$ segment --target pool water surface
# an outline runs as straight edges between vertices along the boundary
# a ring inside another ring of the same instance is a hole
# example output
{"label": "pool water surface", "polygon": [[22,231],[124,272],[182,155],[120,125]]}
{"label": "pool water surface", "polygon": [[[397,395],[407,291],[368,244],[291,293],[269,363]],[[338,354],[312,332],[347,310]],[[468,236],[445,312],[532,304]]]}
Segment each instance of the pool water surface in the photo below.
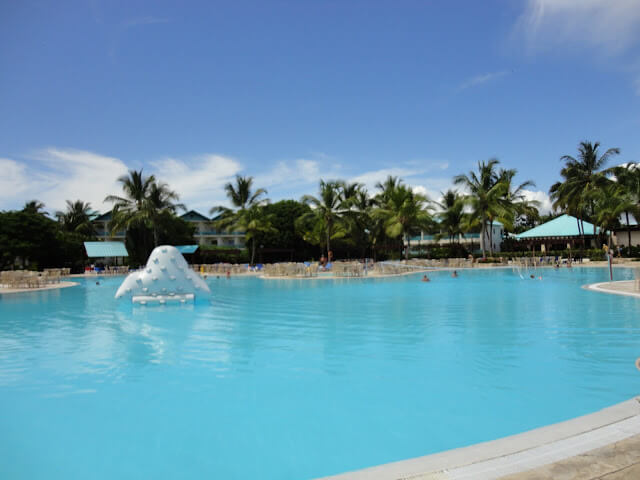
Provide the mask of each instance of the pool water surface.
{"label": "pool water surface", "polygon": [[[384,279],[306,280],[264,280],[257,278],[208,278],[212,298],[183,306],[135,306],[112,298],[123,277],[80,281],[80,286],[59,290],[0,296],[0,478],[24,479],[93,478],[225,478],[306,479],[353,470],[489,440],[589,413],[640,393],[640,375],[633,363],[640,354],[640,299],[585,291],[580,285],[608,280],[608,271],[598,268],[538,269],[544,280],[522,279],[510,269],[462,271],[457,279],[444,272],[433,272],[429,283],[420,282],[421,274]],[[615,271],[618,280],[633,278],[630,270]]]}

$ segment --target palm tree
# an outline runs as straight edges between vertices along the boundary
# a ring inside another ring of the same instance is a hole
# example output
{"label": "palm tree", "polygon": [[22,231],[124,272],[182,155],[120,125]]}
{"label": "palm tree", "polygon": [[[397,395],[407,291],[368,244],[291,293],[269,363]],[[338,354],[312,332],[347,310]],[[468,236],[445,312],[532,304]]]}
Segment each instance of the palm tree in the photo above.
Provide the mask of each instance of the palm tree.
{"label": "palm tree", "polygon": [[315,197],[311,195],[304,195],[300,201],[312,207],[312,211],[305,216],[313,216],[316,220],[316,224],[321,224],[324,234],[326,242],[327,256],[331,250],[331,240],[337,232],[337,224],[341,221],[342,217],[345,212],[341,187],[343,183],[336,181],[328,181],[320,180],[319,189],[319,197]]}
{"label": "palm tree", "polygon": [[405,250],[405,259],[409,259],[410,243],[410,238],[411,234],[421,229],[428,228],[432,221],[432,217],[429,211],[431,208],[429,199],[425,196],[414,192],[411,188],[404,185],[400,185],[386,192],[386,198],[385,202],[376,213],[379,216],[384,219],[385,231],[388,236],[392,238],[396,238],[402,235],[407,241],[407,246]]}
{"label": "palm tree", "polygon": [[249,208],[241,210],[237,215],[234,225],[234,229],[245,232],[245,237],[246,241],[251,243],[251,259],[250,264],[254,265],[255,256],[257,241],[260,236],[267,233],[277,233],[277,229],[273,227],[272,223],[275,219],[274,214],[267,214],[263,206],[255,204]]}
{"label": "palm tree", "polygon": [[159,233],[160,217],[167,215],[174,215],[178,209],[186,210],[185,204],[179,203],[174,203],[179,201],[179,196],[176,192],[172,191],[166,183],[160,183],[154,182],[150,187],[146,203],[152,225],[155,247],[159,242]]}
{"label": "palm tree", "polygon": [[[226,184],[224,188],[227,196],[231,202],[232,206],[239,210],[244,210],[253,206],[268,202],[268,199],[259,198],[267,194],[267,190],[262,188],[252,191],[253,181],[253,177],[247,176],[245,177],[237,175],[235,179],[235,185],[230,182]],[[225,207],[218,206],[211,209],[211,214],[218,212],[224,212],[230,210]]]}
{"label": "palm tree", "polygon": [[[247,219],[252,218],[257,218],[255,211],[250,214],[246,213],[256,207],[262,206],[270,201],[266,198],[260,198],[267,194],[266,190],[262,188],[252,191],[253,181],[253,177],[236,175],[235,184],[230,182],[226,184],[224,188],[227,196],[235,209],[222,206],[215,206],[211,208],[210,214],[217,214],[216,219],[212,222],[215,227],[222,230],[238,230],[239,225],[244,225],[250,223]],[[247,242],[251,241],[253,253],[255,253],[255,236],[257,233],[252,234],[245,230],[245,239]]]}
{"label": "palm tree", "polygon": [[67,200],[66,203],[67,207],[66,211],[60,211],[56,212],[56,216],[66,231],[79,233],[88,236],[95,236],[95,228],[92,221],[96,216],[96,213],[93,211],[89,202],[85,203],[80,200],[74,202]]}
{"label": "palm tree", "polygon": [[392,192],[398,187],[402,184],[402,180],[396,176],[389,175],[383,182],[376,182],[376,188],[380,190],[380,191],[376,197],[376,201],[380,204],[383,204],[390,194]]}
{"label": "palm tree", "polygon": [[[506,228],[512,230],[516,220],[520,216],[525,216],[533,218],[537,218],[539,214],[538,209],[540,203],[535,200],[528,200],[525,194],[525,189],[531,187],[535,187],[535,182],[528,180],[514,187],[513,180],[517,173],[517,169],[500,169],[498,176],[498,181],[503,184],[503,196],[500,200],[502,210],[502,214],[499,220],[502,221]],[[492,229],[492,221],[490,220],[491,231]]]}
{"label": "palm tree", "polygon": [[470,226],[475,226],[480,222],[480,228],[482,252],[484,257],[486,253],[485,246],[485,238],[489,238],[490,255],[493,253],[492,231],[486,236],[486,226],[489,221],[493,222],[503,211],[500,202],[501,198],[504,194],[505,184],[499,181],[499,176],[495,168],[500,162],[495,158],[485,162],[478,162],[478,173],[470,171],[468,175],[462,174],[454,177],[454,184],[463,186],[468,192],[464,197],[465,204],[472,208]]}
{"label": "palm tree", "polygon": [[44,203],[34,199],[27,202],[25,204],[23,208],[23,211],[29,213],[36,214],[40,214],[45,213],[41,210],[43,210],[45,206]]}
{"label": "palm tree", "polygon": [[437,215],[440,225],[441,232],[445,233],[449,239],[450,243],[453,243],[453,239],[464,233],[462,226],[463,226],[465,214],[464,211],[464,198],[455,190],[450,189],[443,193],[441,191],[442,197],[442,201],[436,204],[441,210]]}
{"label": "palm tree", "polygon": [[[599,152],[600,142],[592,143],[584,140],[578,147],[578,159],[566,154],[560,158],[566,165],[561,169],[562,182],[556,182],[550,189],[551,198],[554,202],[554,208],[564,209],[568,213],[573,214],[578,220],[578,227],[582,235],[584,244],[584,217],[595,219],[595,203],[598,193],[607,187],[610,181],[605,175],[602,169],[611,156],[619,154],[620,148],[610,148],[600,156]],[[594,220],[594,235],[596,234]]]}
{"label": "palm tree", "polygon": [[612,238],[612,229],[619,225],[619,219],[622,213],[632,208],[631,200],[625,189],[622,185],[613,182],[598,193],[596,198],[597,206],[597,213],[594,220],[601,228],[603,232],[608,232],[608,246],[611,250]]}
{"label": "palm tree", "polygon": [[151,229],[153,233],[154,245],[157,246],[159,241],[158,220],[163,213],[173,213],[178,208],[185,208],[181,204],[173,203],[179,199],[177,194],[169,189],[165,183],[157,183],[153,175],[145,177],[142,170],[138,171],[131,170],[128,175],[121,176],[117,179],[122,185],[124,196],[110,195],[106,197],[105,201],[114,203],[110,228],[112,233],[123,230],[128,230],[132,227],[141,226]]}
{"label": "palm tree", "polygon": [[[371,242],[371,234],[373,229],[372,214],[374,202],[362,184],[352,184],[353,188],[343,189],[344,206],[348,208],[343,215],[349,228],[350,237],[356,246],[360,246],[361,257],[365,257],[367,249]],[[349,192],[349,197],[345,192]]]}
{"label": "palm tree", "polygon": [[627,207],[624,211],[626,222],[628,238],[628,245],[631,246],[631,231],[629,217],[630,212],[635,217],[637,221],[640,221],[640,164],[631,162],[623,166],[618,166],[608,170],[615,176],[616,182],[623,187],[624,191],[623,201]]}

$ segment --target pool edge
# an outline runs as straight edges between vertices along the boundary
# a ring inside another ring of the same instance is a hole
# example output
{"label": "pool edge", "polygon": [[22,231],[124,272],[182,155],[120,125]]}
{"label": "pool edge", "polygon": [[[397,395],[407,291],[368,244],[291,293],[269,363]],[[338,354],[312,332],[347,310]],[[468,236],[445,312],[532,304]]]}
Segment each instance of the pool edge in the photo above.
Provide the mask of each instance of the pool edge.
{"label": "pool edge", "polygon": [[579,455],[633,436],[640,434],[640,397],[634,397],[628,400],[586,415],[502,438],[442,452],[325,477],[317,480],[352,480],[369,479],[374,480],[425,479],[458,479],[462,478],[491,479],[522,472]]}

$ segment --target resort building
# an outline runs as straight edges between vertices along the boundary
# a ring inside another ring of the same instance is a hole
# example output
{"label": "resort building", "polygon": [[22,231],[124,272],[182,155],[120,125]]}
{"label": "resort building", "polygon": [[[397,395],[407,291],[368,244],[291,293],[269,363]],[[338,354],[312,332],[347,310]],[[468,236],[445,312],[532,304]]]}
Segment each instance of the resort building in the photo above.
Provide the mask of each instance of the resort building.
{"label": "resort building", "polygon": [[213,221],[195,210],[191,210],[180,216],[184,220],[194,225],[195,227],[194,237],[199,245],[212,245],[233,247],[240,248],[244,248],[244,232],[225,232],[214,229],[211,222]]}
{"label": "resort building", "polygon": [[[445,235],[443,236],[433,235],[422,232],[419,236],[411,237],[410,240],[411,254],[418,254],[428,246],[441,245],[445,245],[451,243],[458,243],[465,246],[469,250],[475,252],[484,249],[489,252],[492,243],[494,253],[500,251],[505,232],[503,224],[498,221],[493,221],[492,227],[488,222],[485,231],[484,238],[481,238],[481,232],[471,232],[456,236],[452,239]],[[405,241],[405,247],[407,242]]]}
{"label": "resort building", "polygon": [[584,240],[584,248],[598,248],[598,235],[601,229],[588,222],[579,220],[575,217],[565,214],[554,219],[514,236],[518,240],[524,242],[531,248],[535,248],[541,251],[562,250],[582,245]]}
{"label": "resort building", "polygon": [[[244,232],[226,232],[215,230],[212,225],[212,219],[209,218],[194,210],[190,210],[179,217],[195,226],[194,238],[199,245],[211,245],[244,248]],[[111,235],[108,225],[112,217],[111,210],[99,216],[93,220],[96,230],[98,239],[102,241],[117,240],[124,240],[127,232],[122,231]]]}
{"label": "resort building", "polygon": [[615,244],[621,247],[636,246],[640,245],[640,226],[635,218],[631,215],[629,215],[629,225],[627,226],[626,222],[627,220],[625,215],[623,215],[620,220],[621,226],[613,230]]}
{"label": "resort building", "polygon": [[113,235],[111,235],[108,225],[112,218],[112,213],[113,212],[109,211],[95,218],[92,222],[95,226],[97,238],[101,241],[116,240],[124,240],[126,235],[126,231],[117,232]]}

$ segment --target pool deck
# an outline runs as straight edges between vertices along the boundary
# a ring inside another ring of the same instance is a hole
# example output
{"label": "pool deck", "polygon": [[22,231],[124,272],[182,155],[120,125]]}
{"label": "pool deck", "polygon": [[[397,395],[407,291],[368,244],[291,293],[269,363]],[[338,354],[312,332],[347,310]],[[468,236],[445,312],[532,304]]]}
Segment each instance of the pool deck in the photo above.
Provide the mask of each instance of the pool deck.
{"label": "pool deck", "polygon": [[0,294],[8,294],[28,292],[32,292],[50,290],[54,290],[64,288],[73,287],[79,284],[75,282],[65,281],[61,281],[61,282],[41,287],[33,288],[21,288],[17,289],[7,288],[0,288]]}
{"label": "pool deck", "polygon": [[546,479],[603,479],[640,478],[631,474],[640,472],[640,396],[584,416],[500,439],[435,454],[328,477],[324,480],[483,480],[498,479],[521,480]]}
{"label": "pool deck", "polygon": [[628,280],[626,281],[603,282],[586,285],[582,288],[593,291],[610,294],[622,295],[640,298],[640,291],[636,289],[636,280]]}

